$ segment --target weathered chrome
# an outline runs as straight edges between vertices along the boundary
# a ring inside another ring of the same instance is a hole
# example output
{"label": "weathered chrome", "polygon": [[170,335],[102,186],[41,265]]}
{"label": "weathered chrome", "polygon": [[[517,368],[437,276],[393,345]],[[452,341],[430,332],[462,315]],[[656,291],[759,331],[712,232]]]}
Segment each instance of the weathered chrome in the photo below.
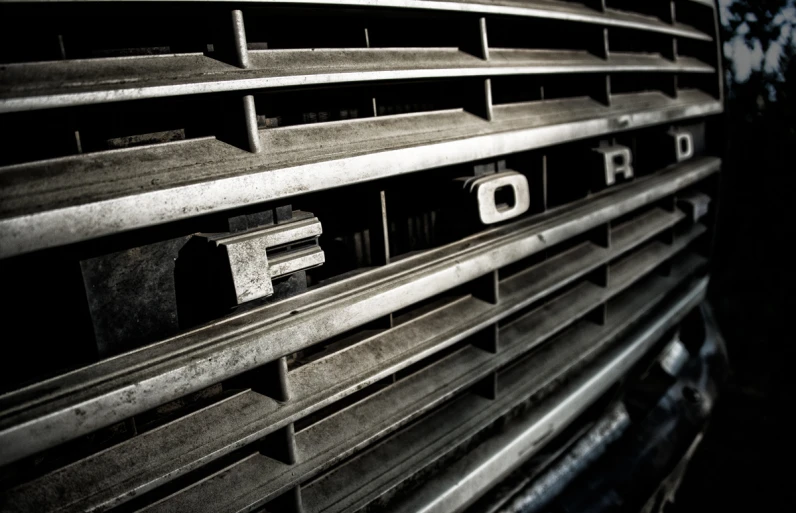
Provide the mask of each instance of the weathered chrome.
{"label": "weathered chrome", "polygon": [[574,382],[563,387],[559,393],[550,398],[523,422],[501,436],[489,440],[440,474],[434,480],[424,484],[420,491],[394,511],[424,513],[461,511],[489,487],[538,450],[541,441],[554,435],[563,429],[639,360],[660,338],[672,326],[704,298],[707,285],[706,280],[699,283],[677,299],[664,315],[634,331],[625,345],[610,352],[592,368]]}
{"label": "weathered chrome", "polygon": [[[13,384],[0,395],[0,508],[4,511],[232,511],[340,512],[360,510],[462,511],[569,425],[585,426],[585,412],[637,362],[655,361],[649,350],[670,338],[704,295],[716,178],[721,163],[704,131],[723,107],[715,14],[709,0],[615,9],[612,2],[545,0],[260,0],[165,3],[133,0],[131,7],[109,2],[0,0],[1,15],[31,27],[23,48],[9,48],[0,70],[0,118],[10,139],[35,134],[35,152],[11,145],[0,166],[0,277],[38,265],[80,270],[75,305],[98,289],[85,313],[95,324],[106,304],[108,326],[120,315],[147,336],[121,338],[115,357],[92,355],[37,379]],[[120,36],[105,28],[106,17],[140,12],[153,24]],[[98,348],[98,336],[68,329],[50,336],[53,344]],[[688,350],[677,338],[658,359],[664,371],[675,375]],[[96,19],[96,33],[73,34],[82,12]],[[58,319],[56,301],[41,322]],[[9,344],[47,344],[12,338]],[[392,34],[391,17],[402,25]]]}
{"label": "weathered chrome", "polygon": [[626,179],[631,179],[634,175],[632,163],[632,154],[629,148],[619,145],[606,145],[606,144],[593,149],[602,156],[603,171],[604,177],[604,185],[609,186],[616,183],[616,177],[619,173]]}
{"label": "weathered chrome", "polygon": [[697,222],[707,214],[709,210],[711,199],[709,195],[695,191],[689,191],[678,196],[678,203],[683,210],[689,214],[693,222]]}
{"label": "weathered chrome", "polygon": [[269,261],[266,252],[270,248],[317,239],[322,233],[321,223],[316,217],[283,225],[279,225],[220,237],[212,236],[206,238],[222,251],[229,268],[237,304],[274,294],[271,279],[298,271],[308,269],[324,263],[324,253],[318,246],[282,253]]}
{"label": "weathered chrome", "polygon": [[[288,373],[288,388],[292,402],[284,405],[251,391],[230,398],[151,434],[144,434],[65,470],[45,477],[14,492],[14,496],[24,501],[36,496],[28,490],[63,489],[68,482],[74,498],[60,497],[61,503],[82,500],[76,504],[96,506],[122,500],[133,491],[139,493],[156,484],[166,476],[173,478],[212,458],[219,457],[239,447],[247,441],[256,439],[410,365],[431,354],[444,349],[552,293],[619,255],[632,250],[680,220],[683,216],[656,210],[634,222],[617,227],[611,249],[601,248],[591,243],[582,245],[500,283],[500,304],[491,304],[471,296],[454,298],[421,317],[400,324],[390,331],[367,338],[342,351]],[[594,307],[606,295],[597,288],[586,285],[559,301],[562,312],[546,321],[540,330],[559,330]],[[648,250],[648,259],[631,260],[633,267],[613,276],[617,291],[672,253],[657,245]],[[558,312],[558,306],[540,311],[539,317]],[[239,418],[234,426],[219,423],[219,419]],[[129,462],[113,472],[107,472],[108,466],[116,466],[118,462]],[[702,231],[698,229],[689,237],[680,241],[679,247]],[[85,488],[93,483],[90,493]]]}
{"label": "weathered chrome", "polygon": [[578,470],[583,468],[603,454],[609,444],[621,436],[626,430],[630,424],[630,417],[624,405],[619,403],[607,413],[585,434],[581,437],[568,453],[536,479],[534,483],[524,490],[505,507],[500,509],[500,513],[536,513],[565,488],[577,474]]}
{"label": "weathered chrome", "polygon": [[[475,201],[477,211],[480,222],[486,225],[493,224],[511,219],[523,214],[530,208],[530,192],[527,178],[522,174],[512,171],[506,171],[490,175],[472,178],[465,180],[463,186]],[[513,204],[502,203],[498,205],[496,196],[498,189],[509,188],[513,199]]]}
{"label": "weathered chrome", "polygon": [[[460,110],[363,119],[331,124],[304,125],[275,130],[260,130],[261,143],[269,152],[249,153],[210,137],[115,151],[110,151],[0,168],[0,258],[104,235],[309,192],[383,178],[434,167],[482,159],[608,133],[721,112],[721,103],[700,91],[683,91],[675,100],[658,93],[641,93],[615,96],[609,108],[589,98],[494,106],[494,122]],[[196,183],[196,176],[214,176],[213,180]],[[141,162],[146,162],[146,174],[141,174]],[[345,147],[344,156],[337,150]]]}
{"label": "weathered chrome", "polygon": [[679,162],[686,160],[692,157],[694,153],[693,135],[687,130],[677,130],[673,129],[669,133],[673,139],[675,151],[676,159]]}
{"label": "weathered chrome", "polygon": [[[630,310],[639,307],[644,310],[651,307],[651,299],[661,292],[653,290],[639,291],[643,297],[623,302],[617,326],[612,323],[600,328],[591,323],[580,324],[559,339],[553,350],[532,354],[504,374],[500,388],[506,391],[497,401],[491,401],[473,393],[467,394],[421,423],[415,424],[388,442],[377,445],[356,458],[336,468],[303,490],[307,511],[338,512],[356,510],[368,504],[379,504],[379,497],[386,496],[403,481],[414,476],[468,440],[469,436],[520,401],[530,396],[551,380],[604,347],[614,333],[628,326],[637,315],[630,314]],[[473,462],[483,461],[482,457],[495,464],[498,475],[503,475],[504,466],[513,467],[525,454],[524,450],[501,464],[501,458],[488,458],[490,452],[477,451],[430,483],[410,498],[404,509],[442,506],[445,510],[456,511],[462,503],[468,502],[496,477],[490,468],[484,474],[466,471]],[[684,309],[669,309],[668,314],[645,325],[637,332],[640,336],[618,350],[614,355],[639,357],[642,349],[654,344],[668,327],[673,325],[702,299],[706,283],[702,282],[674,301]],[[610,385],[619,374],[611,373],[611,366],[596,365],[594,371],[600,376],[605,370],[609,375],[603,385]],[[548,423],[534,427],[534,434],[543,434],[550,427]],[[188,492],[208,499],[212,490]],[[607,358],[626,370],[622,358]],[[522,337],[524,326],[519,326],[512,335]],[[554,429],[560,425],[560,420],[552,425]],[[557,410],[554,400],[549,406]]]}
{"label": "weathered chrome", "polygon": [[[545,221],[527,220],[487,231],[469,239],[425,253],[282,302],[229,318],[120,357],[99,363],[0,397],[0,461],[8,462],[120,420],[249,369],[256,365],[291,353],[475,278],[674,192],[717,171],[719,160],[706,158],[689,162],[679,167],[584,202],[577,207],[565,209]],[[97,380],[102,380],[103,387],[95,387]],[[79,415],[88,409],[92,415]]]}
{"label": "weathered chrome", "polygon": [[[201,54],[176,54],[167,61],[160,57],[134,57],[127,59],[92,59],[46,63],[10,64],[0,72],[0,113],[183,95],[213,93],[308,85],[343,84],[350,82],[488,76],[609,72],[714,73],[716,69],[694,58],[682,57],[674,62],[655,56],[615,53],[606,61],[585,52],[548,52],[529,50],[491,48],[489,59],[485,60],[456,49],[417,48],[419,49],[287,50],[273,54],[262,50],[247,51],[248,67],[236,69]],[[135,82],[135,88],[124,84]]]}

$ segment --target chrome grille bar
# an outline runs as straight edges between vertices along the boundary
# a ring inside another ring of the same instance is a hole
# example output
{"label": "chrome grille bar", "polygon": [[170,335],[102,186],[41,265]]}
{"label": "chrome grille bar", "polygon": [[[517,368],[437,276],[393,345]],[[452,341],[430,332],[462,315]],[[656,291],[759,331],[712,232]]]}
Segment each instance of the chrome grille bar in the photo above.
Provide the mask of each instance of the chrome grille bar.
{"label": "chrome grille bar", "polygon": [[[274,133],[261,131],[261,145],[271,151],[257,155],[245,153],[215,139],[191,140],[0,168],[1,203],[0,212],[0,258],[39,249],[264,201],[398,175],[422,169],[487,158],[548,145],[719,112],[722,104],[703,93],[688,91],[675,100],[653,92],[615,97],[611,108],[590,99],[551,101],[538,104],[495,106],[492,123],[463,111],[359,120],[325,127],[321,125],[296,127]],[[332,137],[345,146],[348,157],[328,153],[336,149],[320,143]],[[147,162],[147,174],[140,174],[140,162]],[[154,184],[164,188],[143,192]],[[213,180],[195,183],[202,175]],[[38,210],[42,204],[52,206],[46,210]]]}
{"label": "chrome grille bar", "polygon": [[[709,175],[718,169],[719,160],[701,159],[609,193],[555,216],[540,224],[521,222],[489,232],[477,238],[403,261],[300,297],[229,319],[149,347],[0,397],[0,434],[2,461],[8,462],[115,422],[261,364],[300,350],[313,344],[484,274],[607,221],[656,200]],[[91,415],[81,415],[87,408]]]}
{"label": "chrome grille bar", "polygon": [[[530,314],[523,329],[507,331],[503,349],[496,356],[471,345],[422,373],[432,383],[426,384],[419,378],[408,381],[403,388],[401,382],[355,407],[329,419],[330,426],[316,424],[308,430],[297,434],[298,453],[308,455],[305,463],[300,456],[295,466],[287,465],[262,455],[256,454],[171,498],[144,510],[149,511],[174,511],[206,506],[219,511],[251,511],[320,470],[318,463],[334,454],[334,458],[328,465],[346,456],[350,451],[339,450],[346,437],[353,435],[356,442],[347,442],[354,446],[373,440],[373,427],[383,437],[383,430],[394,430],[415,417],[396,419],[384,414],[386,407],[397,404],[413,410],[421,404],[430,408],[439,403],[427,396],[450,397],[456,391],[450,389],[452,384],[442,385],[447,374],[465,375],[469,385],[487,375],[497,366],[504,364],[544,341],[549,333],[544,322],[540,323],[538,317],[572,319],[565,307],[563,312],[548,311]],[[565,368],[588,356],[605,344],[657,303],[651,299],[699,268],[700,262],[686,259],[682,264],[682,273],[675,273],[670,280],[658,279],[666,284],[662,287],[642,282],[630,303],[634,308],[617,312],[617,321],[599,328],[592,323],[576,327],[571,340],[578,344],[579,351],[566,352]],[[383,478],[390,453],[414,455],[414,461],[401,461],[401,467],[415,472],[423,467],[418,460],[439,458],[443,449],[456,447],[454,440],[466,439],[462,429],[477,430],[463,422],[469,416],[462,412],[456,414],[448,413],[450,420],[440,425],[437,414],[411,429],[416,435],[423,431],[422,442],[409,443],[406,439],[394,438],[390,447],[376,446],[375,451],[380,454],[374,473]],[[537,357],[530,360],[531,369],[522,369],[523,380],[537,390],[559,375],[560,367]],[[350,488],[353,484],[372,485],[373,474],[364,472],[366,465],[359,460],[352,465],[353,474],[348,474],[334,484],[349,498],[355,497]],[[477,407],[477,426],[482,427],[501,414],[489,409],[508,407],[506,403],[492,402],[484,413]],[[531,392],[514,384],[505,388],[526,398]],[[429,394],[421,401],[413,400],[412,389]],[[434,426],[447,435],[443,441],[434,436]],[[466,374],[448,369],[466,366]],[[419,446],[425,446],[431,440],[439,441],[432,448]],[[461,407],[461,401],[457,401],[448,408]],[[560,357],[552,348],[553,358]],[[554,348],[559,341],[550,341]],[[474,394],[468,394],[467,403]]]}
{"label": "chrome grille bar", "polygon": [[[137,494],[241,447],[400,370],[477,332],[546,296],[659,234],[683,218],[683,213],[655,209],[639,219],[614,229],[611,248],[602,248],[592,243],[585,243],[554,258],[500,282],[500,304],[495,306],[472,296],[455,298],[418,318],[399,324],[392,330],[374,335],[344,350],[298,368],[288,374],[290,403],[282,404],[253,391],[243,392],[156,431],[140,435],[110,451],[106,451],[14,490],[9,502],[15,497],[25,501],[51,495],[57,496],[59,505],[84,509],[105,507],[133,494]],[[670,253],[655,244],[649,251],[655,263]],[[44,490],[73,490],[72,498]],[[680,241],[675,249],[703,231],[697,226],[692,235]],[[626,272],[611,275],[624,283]],[[631,267],[630,276],[648,271]],[[36,508],[52,509],[54,505],[37,503]]]}
{"label": "chrome grille bar", "polygon": [[[0,385],[0,502],[6,511],[324,511],[387,510],[460,511],[534,451],[539,438],[587,423],[586,412],[704,297],[719,170],[711,128],[723,106],[714,7],[708,0],[666,0],[652,6],[620,0],[272,0],[189,2],[0,1],[0,137],[8,144],[0,159],[0,276],[18,300],[10,312],[32,328],[25,339],[11,341],[29,353]],[[21,305],[36,304],[43,282],[54,294],[40,328]],[[504,437],[490,438],[494,426],[522,412],[526,421]]]}
{"label": "chrome grille bar", "polygon": [[538,450],[543,440],[560,432],[636,363],[688,312],[702,301],[708,284],[704,279],[672,301],[673,305],[663,315],[633,332],[629,342],[601,357],[597,363],[574,382],[565,386],[552,397],[548,398],[525,422],[498,438],[491,440],[448,469],[423,487],[415,497],[396,507],[395,511],[426,513],[460,511],[531,455]]}

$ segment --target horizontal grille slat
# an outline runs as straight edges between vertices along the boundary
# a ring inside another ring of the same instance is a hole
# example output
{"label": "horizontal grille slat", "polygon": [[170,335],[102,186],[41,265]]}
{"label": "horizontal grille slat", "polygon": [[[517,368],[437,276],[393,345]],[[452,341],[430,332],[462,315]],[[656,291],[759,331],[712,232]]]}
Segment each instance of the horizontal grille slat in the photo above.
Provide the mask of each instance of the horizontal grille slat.
{"label": "horizontal grille slat", "polygon": [[[532,0],[528,1],[508,0],[493,0],[486,2],[476,2],[457,0],[380,0],[378,6],[386,8],[409,9],[517,16],[597,24],[643,30],[709,41],[711,36],[681,23],[670,24],[653,17],[611,9],[601,12],[573,2],[550,0]],[[237,3],[256,5],[280,4],[309,5],[324,5],[374,8],[374,3],[370,0],[322,0],[318,1],[302,0],[251,0]],[[14,3],[42,4],[45,0],[18,0]],[[707,4],[708,0],[691,0],[697,3]],[[231,0],[215,0],[222,5],[227,1],[235,3]],[[138,2],[144,3],[148,0],[132,0]]]}
{"label": "horizontal grille slat", "polygon": [[[400,116],[335,124],[288,128],[260,134],[263,147],[277,149],[266,157],[247,154],[215,139],[198,139],[0,168],[2,191],[0,234],[6,243],[0,249],[1,257],[240,206],[435,167],[537,148],[547,145],[719,112],[722,104],[701,92],[689,91],[673,99],[654,93],[630,94],[617,97],[610,108],[588,99],[547,101],[538,105],[524,104],[495,106],[493,123],[462,111]],[[146,172],[142,175],[141,162],[146,162]],[[322,142],[336,140],[332,147]]]}
{"label": "horizontal grille slat", "polygon": [[[524,458],[515,453],[480,471],[484,450],[527,441],[541,417],[554,419],[553,434],[571,420],[579,430],[605,401],[603,392],[662,340],[705,295],[721,162],[712,128],[723,108],[715,6],[707,0],[666,0],[642,5],[629,0],[219,0],[207,2],[0,1],[0,136],[8,149],[0,154],[0,278],[7,282],[11,317],[30,327],[17,362],[0,369],[0,502],[8,511],[286,511],[461,510]],[[41,316],[31,308],[45,288],[54,307]],[[452,471],[474,486],[449,495]],[[498,434],[522,418],[525,431]]]}
{"label": "horizontal grille slat", "polygon": [[[408,366],[431,353],[445,348],[549,294],[672,226],[685,216],[679,211],[673,213],[657,208],[616,231],[610,249],[587,243],[500,282],[500,305],[492,305],[473,297],[456,299],[390,331],[373,336],[321,360],[303,366],[289,374],[290,404],[282,405],[253,391],[241,393],[154,432],[142,434],[117,447],[14,490],[11,497],[40,499],[52,495],[44,490],[72,489],[75,495],[71,498],[53,493],[60,505],[91,509],[112,503],[155,486],[167,476],[171,479],[261,437],[338,399]],[[54,504],[37,503],[37,508],[52,509]]]}
{"label": "horizontal grille slat", "polygon": [[[522,344],[505,344],[496,355],[470,345],[412,377],[296,434],[297,460],[296,465],[288,465],[258,453],[213,477],[190,488],[173,499],[176,503],[166,501],[145,510],[150,511],[168,511],[193,509],[203,505],[217,511],[233,511],[252,510],[351,453],[358,445],[367,443],[396,429],[445,400],[464,387],[471,385],[524,352],[538,345],[576,321],[594,307],[619,293],[650,270],[643,259],[632,278],[626,272],[607,289],[588,284],[565,295],[524,319],[522,328],[506,332],[510,341],[513,333],[521,334]],[[682,280],[705,261],[696,257],[684,265],[688,272],[674,272],[675,281]],[[658,255],[660,263],[688,243],[691,237],[684,237],[675,247]],[[647,301],[646,308],[655,303]],[[237,498],[230,502],[230,496]]]}
{"label": "horizontal grille slat", "polygon": [[285,87],[339,84],[358,82],[537,74],[642,72],[713,73],[713,68],[695,58],[681,57],[675,61],[648,55],[615,54],[606,59],[585,53],[503,49],[491,49],[488,61],[455,49],[413,49],[395,49],[262,51],[250,52],[250,67],[244,70],[200,54],[112,59],[97,59],[6,65],[0,75],[0,113],[173,96]]}
{"label": "horizontal grille slat", "polygon": [[[306,506],[309,511],[343,511],[356,510],[387,492],[455,447],[500,414],[494,410],[506,411],[521,398],[525,398],[568,368],[604,347],[611,338],[651,309],[682,277],[658,277],[638,284],[633,290],[638,296],[627,293],[625,304],[615,310],[615,321],[600,328],[584,320],[534,353],[508,372],[515,380],[504,379],[502,386],[508,392],[497,401],[479,400],[477,394],[469,393],[383,444],[375,447],[309,485],[305,490]],[[532,338],[534,333],[517,330],[506,334],[507,339],[521,343]],[[685,277],[700,265],[696,260],[682,266]]]}
{"label": "horizontal grille slat", "polygon": [[[29,453],[114,422],[246,370],[254,366],[297,351],[325,338],[345,331],[528,255],[544,247],[586,230],[671,193],[717,171],[719,163],[717,159],[706,158],[685,164],[656,176],[603,195],[541,224],[529,223],[525,230],[505,227],[476,240],[457,245],[469,248],[464,252],[454,244],[415,258],[411,258],[340,284],[331,285],[262,310],[250,312],[126,355],[0,397],[0,405],[5,413],[0,420],[0,440],[16,451],[3,454],[8,461]],[[75,412],[87,408],[93,413],[86,418],[76,416]],[[390,281],[398,288],[384,289]],[[25,433],[38,433],[32,440]],[[455,265],[449,258],[457,257]]]}
{"label": "horizontal grille slat", "polygon": [[[506,475],[521,462],[539,450],[540,442],[559,433],[636,363],[673,327],[704,298],[707,283],[703,280],[675,299],[669,301],[670,307],[663,316],[636,329],[628,336],[630,340],[625,344],[600,357],[597,365],[593,365],[581,376],[538,406],[538,410],[517,428],[480,446],[427,483],[410,499],[394,507],[396,512],[414,512],[455,511],[464,507],[486,490],[493,481]],[[309,507],[307,511],[322,511]]]}

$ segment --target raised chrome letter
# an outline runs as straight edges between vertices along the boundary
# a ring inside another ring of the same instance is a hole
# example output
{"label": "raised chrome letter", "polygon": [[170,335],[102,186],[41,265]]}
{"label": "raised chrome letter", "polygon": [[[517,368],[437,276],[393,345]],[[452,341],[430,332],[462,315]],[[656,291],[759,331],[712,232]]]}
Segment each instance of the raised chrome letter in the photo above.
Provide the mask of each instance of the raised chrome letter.
{"label": "raised chrome letter", "polygon": [[675,151],[676,161],[679,162],[689,159],[694,155],[694,150],[693,137],[690,131],[673,129],[668,133],[672,136],[675,147]]}
{"label": "raised chrome letter", "polygon": [[592,150],[599,153],[603,156],[605,186],[613,185],[616,181],[616,174],[622,174],[624,178],[628,179],[633,177],[632,156],[630,149],[624,146],[618,145],[602,145]]}
{"label": "raised chrome letter", "polygon": [[[467,179],[464,186],[469,193],[477,199],[478,217],[483,224],[493,224],[516,217],[526,212],[530,206],[530,193],[527,178],[520,173],[513,171],[506,171],[498,173]],[[507,202],[498,203],[497,195],[500,190],[509,187],[511,199]]]}

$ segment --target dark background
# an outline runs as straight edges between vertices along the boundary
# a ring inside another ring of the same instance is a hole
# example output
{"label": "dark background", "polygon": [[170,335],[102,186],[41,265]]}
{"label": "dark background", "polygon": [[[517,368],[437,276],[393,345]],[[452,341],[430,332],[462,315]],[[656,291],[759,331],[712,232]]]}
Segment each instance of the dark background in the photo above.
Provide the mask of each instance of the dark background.
{"label": "dark background", "polygon": [[[796,444],[794,440],[796,361],[793,324],[796,320],[796,161],[796,65],[793,30],[796,13],[793,0],[721,2],[726,78],[725,149],[719,217],[710,299],[725,338],[732,367],[731,377],[717,405],[706,435],[691,464],[672,511],[748,511],[753,512],[796,511]],[[773,44],[780,47],[771,51],[780,58],[765,61]],[[736,51],[740,43],[751,51]]]}

